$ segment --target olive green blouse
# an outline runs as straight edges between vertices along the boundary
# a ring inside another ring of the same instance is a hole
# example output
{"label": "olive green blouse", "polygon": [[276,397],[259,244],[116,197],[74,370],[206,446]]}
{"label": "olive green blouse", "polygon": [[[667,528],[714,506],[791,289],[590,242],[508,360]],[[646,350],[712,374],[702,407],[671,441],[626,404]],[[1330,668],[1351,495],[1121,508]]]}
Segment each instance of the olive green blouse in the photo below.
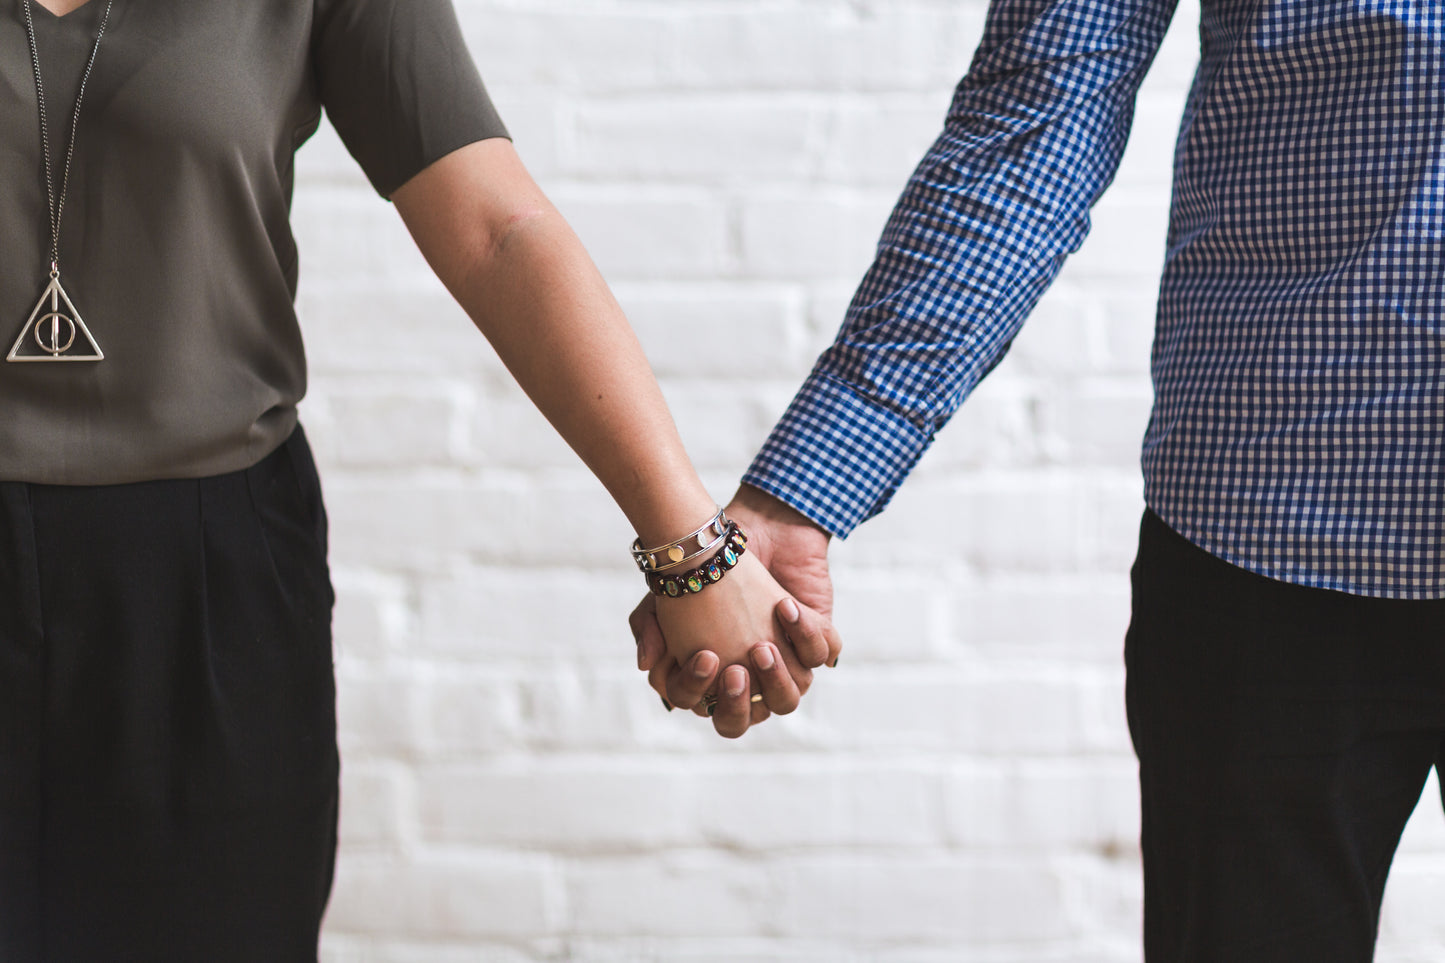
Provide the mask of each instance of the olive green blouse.
{"label": "olive green blouse", "polygon": [[[294,307],[298,260],[289,220],[295,150],[317,129],[323,108],[378,192],[385,197],[434,160],[477,140],[506,135],[463,41],[449,0],[116,0],[85,95],[61,234],[61,281],[106,358],[68,363],[0,363],[0,479],[67,484],[101,484],[214,474],[246,468],[276,448],[292,430],[306,383],[305,356]],[[16,342],[48,281],[50,239],[36,93],[21,0],[0,0],[0,355]],[[33,5],[57,185],[77,90],[106,2],[92,0],[64,18]]]}

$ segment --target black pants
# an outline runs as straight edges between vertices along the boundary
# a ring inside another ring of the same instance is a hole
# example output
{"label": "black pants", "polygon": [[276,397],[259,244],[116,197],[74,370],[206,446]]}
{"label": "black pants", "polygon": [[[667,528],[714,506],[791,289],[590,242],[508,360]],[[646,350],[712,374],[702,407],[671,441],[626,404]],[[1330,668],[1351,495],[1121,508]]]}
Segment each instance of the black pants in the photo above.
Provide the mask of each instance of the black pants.
{"label": "black pants", "polygon": [[7,963],[55,963],[316,961],[319,924],[329,892],[335,847],[338,768],[325,521],[314,465],[299,429],[283,447],[249,470],[207,479],[96,487],[0,484],[0,863],[0,959]]}
{"label": "black pants", "polygon": [[1133,617],[1126,643],[1128,720],[1140,764],[1145,882],[1145,949],[1149,963],[1360,963],[1372,958],[1384,882],[1402,830],[1445,746],[1445,601],[1381,600],[1295,586],[1254,575],[1212,557],[1146,513],[1133,575]]}

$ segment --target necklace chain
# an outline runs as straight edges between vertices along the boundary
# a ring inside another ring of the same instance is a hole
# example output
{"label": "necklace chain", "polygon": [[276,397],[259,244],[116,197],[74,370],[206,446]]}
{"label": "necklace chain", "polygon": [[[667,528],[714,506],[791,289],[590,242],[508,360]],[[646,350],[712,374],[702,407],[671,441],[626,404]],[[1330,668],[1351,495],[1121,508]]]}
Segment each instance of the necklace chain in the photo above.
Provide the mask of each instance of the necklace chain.
{"label": "necklace chain", "polygon": [[55,192],[48,132],[48,122],[32,8],[33,0],[25,0],[25,18],[39,106],[42,149],[47,195],[47,207],[52,235],[50,259],[52,277],[58,277],[60,227],[76,143],[76,138],[84,93],[106,29],[114,0],[108,0],[94,44],[82,78],[73,113],[60,190],[58,200]]}

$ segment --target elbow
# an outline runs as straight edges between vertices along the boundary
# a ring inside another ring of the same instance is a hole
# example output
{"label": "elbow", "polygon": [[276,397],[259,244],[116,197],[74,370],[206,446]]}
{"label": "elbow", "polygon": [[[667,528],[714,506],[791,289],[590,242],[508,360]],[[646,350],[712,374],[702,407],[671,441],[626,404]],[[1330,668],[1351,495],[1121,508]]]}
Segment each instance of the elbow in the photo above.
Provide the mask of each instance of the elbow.
{"label": "elbow", "polygon": [[546,225],[556,213],[554,209],[542,204],[532,204],[506,211],[488,219],[476,226],[470,261],[478,269],[497,262],[539,228]]}
{"label": "elbow", "polygon": [[503,252],[520,238],[547,221],[557,213],[548,205],[535,204],[510,211],[488,226],[486,248],[496,255]]}

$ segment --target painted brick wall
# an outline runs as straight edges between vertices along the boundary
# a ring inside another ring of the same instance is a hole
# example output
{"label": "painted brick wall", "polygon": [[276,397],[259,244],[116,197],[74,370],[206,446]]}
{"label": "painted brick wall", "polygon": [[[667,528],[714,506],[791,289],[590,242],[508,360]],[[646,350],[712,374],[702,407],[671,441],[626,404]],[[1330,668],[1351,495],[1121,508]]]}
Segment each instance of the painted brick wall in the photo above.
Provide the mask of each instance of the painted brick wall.
{"label": "painted brick wall", "polygon": [[[636,671],[625,616],[641,593],[624,549],[632,534],[608,498],[510,383],[496,357],[429,275],[401,227],[327,131],[303,152],[295,214],[303,252],[302,308],[315,379],[303,412],[322,463],[332,516],[344,781],[343,848],[324,946],[329,963],[492,961],[951,961],[1113,963],[1136,960],[1140,911],[1134,770],[1122,709],[1121,639],[1127,620],[1127,575],[1141,503],[1136,451],[1150,404],[1147,362],[1175,127],[1195,58],[1196,6],[1186,1],[1141,95],[1132,144],[1085,247],[1069,264],[1009,356],[944,433],[890,510],[835,549],[839,623],[849,645],[841,669],[826,674],[799,712],[729,745],[691,716],[665,714]],[[458,0],[469,40],[528,165],[581,233],[639,329],[693,455],[722,500],[834,329],[896,195],[934,133],[982,30],[982,0]],[[1397,963],[1445,959],[1445,835],[1431,784],[1391,881],[1380,959]]]}

